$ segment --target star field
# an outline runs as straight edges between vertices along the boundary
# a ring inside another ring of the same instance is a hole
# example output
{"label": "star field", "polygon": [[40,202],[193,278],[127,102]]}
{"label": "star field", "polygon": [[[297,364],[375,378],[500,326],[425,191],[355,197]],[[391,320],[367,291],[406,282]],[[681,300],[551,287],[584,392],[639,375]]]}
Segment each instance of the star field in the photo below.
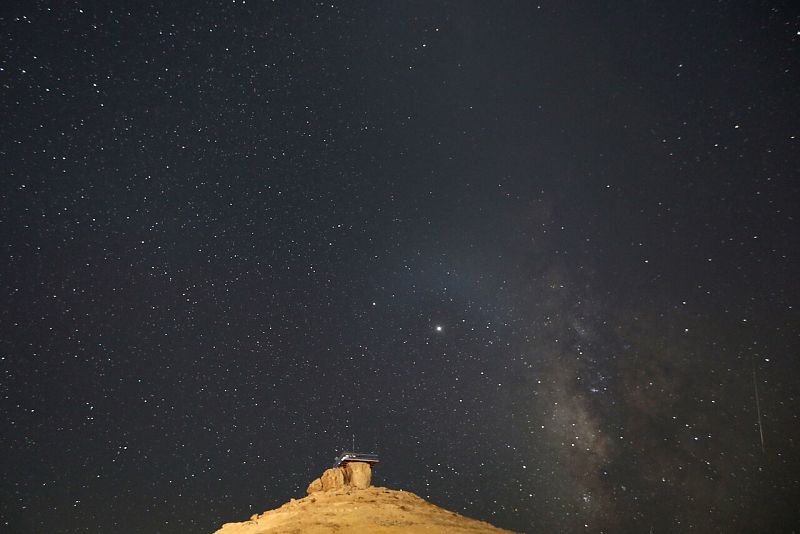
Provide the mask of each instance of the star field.
{"label": "star field", "polygon": [[800,485],[798,239],[800,111],[800,10],[790,2],[713,3],[257,2],[11,2],[0,9],[0,236],[5,260],[0,275],[0,530],[7,532],[207,532],[304,495],[306,486],[355,438],[356,448],[382,455],[373,483],[414,492],[440,506],[520,532],[799,532]]}

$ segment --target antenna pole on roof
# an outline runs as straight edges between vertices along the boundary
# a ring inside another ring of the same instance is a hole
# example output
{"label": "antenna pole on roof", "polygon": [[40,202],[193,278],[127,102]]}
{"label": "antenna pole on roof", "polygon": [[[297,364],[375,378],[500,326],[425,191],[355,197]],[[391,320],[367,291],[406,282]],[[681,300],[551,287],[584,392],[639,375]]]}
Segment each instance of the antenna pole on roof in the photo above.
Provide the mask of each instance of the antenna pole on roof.
{"label": "antenna pole on roof", "polygon": [[355,452],[355,438],[353,433],[352,438],[352,442],[353,446],[352,447],[352,451]]}

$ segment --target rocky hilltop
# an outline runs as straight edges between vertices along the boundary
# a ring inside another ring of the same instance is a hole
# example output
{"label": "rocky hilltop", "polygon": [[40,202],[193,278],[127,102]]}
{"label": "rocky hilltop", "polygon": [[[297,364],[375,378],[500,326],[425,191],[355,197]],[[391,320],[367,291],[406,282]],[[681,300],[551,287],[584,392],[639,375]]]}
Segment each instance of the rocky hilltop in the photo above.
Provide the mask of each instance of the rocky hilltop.
{"label": "rocky hilltop", "polygon": [[484,522],[471,519],[433,505],[413,493],[371,486],[371,468],[369,464],[360,462],[348,462],[343,466],[326,470],[320,478],[314,480],[307,488],[308,496],[298,500],[293,499],[279,508],[254,515],[248,521],[226,524],[214,534],[254,534],[281,533],[313,534],[332,533],[409,533],[444,534],[509,533]]}

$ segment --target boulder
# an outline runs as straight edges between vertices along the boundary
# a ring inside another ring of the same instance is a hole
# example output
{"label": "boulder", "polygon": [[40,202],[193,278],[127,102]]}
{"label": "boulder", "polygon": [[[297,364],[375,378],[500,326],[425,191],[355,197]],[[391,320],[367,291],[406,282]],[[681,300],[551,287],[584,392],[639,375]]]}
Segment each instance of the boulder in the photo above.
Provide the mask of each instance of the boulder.
{"label": "boulder", "polygon": [[340,467],[326,469],[321,478],[321,491],[327,491],[344,487],[344,470]]}
{"label": "boulder", "polygon": [[363,462],[347,462],[344,469],[345,473],[345,485],[361,489],[365,489],[371,486],[371,468],[370,464]]}

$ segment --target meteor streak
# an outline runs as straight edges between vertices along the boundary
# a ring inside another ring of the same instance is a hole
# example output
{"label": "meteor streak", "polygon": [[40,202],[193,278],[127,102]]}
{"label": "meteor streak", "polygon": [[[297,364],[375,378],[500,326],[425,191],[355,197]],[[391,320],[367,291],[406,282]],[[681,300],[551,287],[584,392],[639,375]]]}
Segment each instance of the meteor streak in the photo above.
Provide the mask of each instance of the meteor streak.
{"label": "meteor streak", "polygon": [[757,383],[755,362],[753,361],[752,369],[755,399],[758,419],[758,423],[762,453],[763,455],[765,452],[765,444],[764,437],[762,420],[760,408],[760,403]]}

